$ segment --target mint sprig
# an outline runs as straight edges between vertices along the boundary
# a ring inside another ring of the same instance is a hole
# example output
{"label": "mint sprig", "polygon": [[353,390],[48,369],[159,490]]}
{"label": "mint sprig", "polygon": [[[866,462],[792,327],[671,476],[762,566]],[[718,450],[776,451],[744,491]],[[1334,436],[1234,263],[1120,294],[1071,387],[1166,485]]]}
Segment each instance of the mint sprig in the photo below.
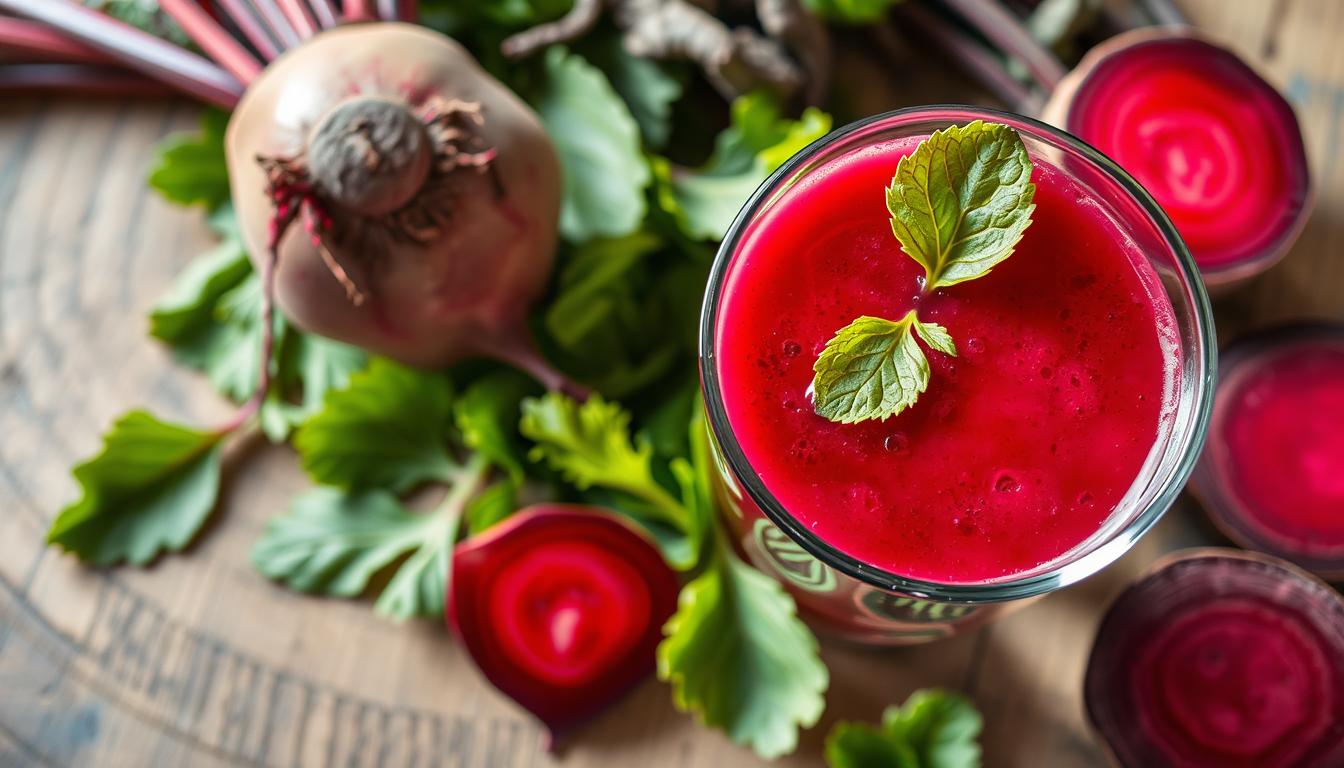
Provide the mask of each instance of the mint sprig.
{"label": "mint sprig", "polygon": [[[1019,135],[1009,126],[977,120],[965,126],[953,126],[933,134],[899,162],[886,197],[893,232],[905,252],[924,267],[926,292],[980,277],[1011,255],[1031,221],[1035,188],[1030,182],[1032,164]],[[955,356],[955,345],[946,327],[921,321],[912,308],[898,322],[864,315],[838,331],[825,346],[814,365],[814,408],[817,414],[835,422],[848,424],[873,419],[884,420],[910,407],[929,386],[929,363],[915,336],[936,351]]]}

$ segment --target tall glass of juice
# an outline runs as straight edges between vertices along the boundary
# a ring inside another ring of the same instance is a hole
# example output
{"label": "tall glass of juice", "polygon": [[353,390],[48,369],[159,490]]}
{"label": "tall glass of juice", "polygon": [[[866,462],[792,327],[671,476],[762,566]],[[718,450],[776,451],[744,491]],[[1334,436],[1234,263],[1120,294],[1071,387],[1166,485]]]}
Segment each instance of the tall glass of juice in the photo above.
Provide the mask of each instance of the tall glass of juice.
{"label": "tall glass of juice", "polygon": [[[758,190],[731,226],[714,265],[702,313],[700,346],[702,386],[719,473],[719,493],[739,545],[756,565],[780,579],[818,630],[863,642],[901,645],[937,639],[979,625],[1011,605],[1084,579],[1122,555],[1160,518],[1184,485],[1200,452],[1211,409],[1216,345],[1208,299],[1191,256],[1159,206],[1131,177],[1094,149],[1065,133],[1025,117],[972,107],[938,106],[894,111],[841,128],[795,155]],[[1006,124],[1018,132],[1031,160],[1036,209],[1013,255],[979,279],[932,291],[923,290],[924,269],[903,252],[893,233],[884,195],[899,161],[937,130],[978,120]],[[816,415],[811,387],[817,356],[836,331],[863,314],[895,319],[918,306],[920,320],[941,324],[956,341],[956,356],[929,351],[930,384],[914,405],[888,419],[841,425]]]}

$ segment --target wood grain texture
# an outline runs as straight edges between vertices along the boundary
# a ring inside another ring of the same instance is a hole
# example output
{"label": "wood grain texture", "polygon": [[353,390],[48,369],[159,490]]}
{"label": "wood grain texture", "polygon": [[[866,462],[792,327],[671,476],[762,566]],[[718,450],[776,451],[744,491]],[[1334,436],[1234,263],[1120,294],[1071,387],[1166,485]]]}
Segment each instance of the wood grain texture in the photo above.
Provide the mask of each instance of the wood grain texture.
{"label": "wood grain texture", "polygon": [[[215,525],[186,555],[167,557],[148,570],[90,571],[41,543],[50,517],[77,492],[67,468],[96,449],[100,432],[123,410],[139,404],[187,422],[213,422],[228,410],[202,379],[172,365],[164,351],[145,337],[145,311],[185,262],[211,240],[198,215],[171,208],[148,193],[142,181],[153,143],[168,132],[193,127],[196,108],[184,102],[28,101],[0,103],[0,405],[0,640],[0,766],[422,766],[511,768],[557,764],[539,752],[538,728],[522,713],[488,688],[439,625],[424,623],[400,626],[375,617],[366,603],[300,597],[268,583],[249,568],[246,554],[265,522],[308,484],[288,449],[266,448],[239,457]],[[985,748],[989,766],[1090,766],[1102,756],[1085,727],[1080,698],[1081,673],[1096,624],[1110,597],[1162,550],[1213,540],[1195,506],[1184,499],[1136,550],[1099,577],[1033,604],[977,634],[922,648],[878,652],[828,645],[824,652],[834,677],[826,719],[781,766],[818,766],[823,732],[836,718],[876,719],[883,707],[925,684],[958,687],[972,694],[986,715]],[[1199,26],[1228,40],[1289,94],[1303,118],[1318,186],[1318,208],[1294,253],[1270,274],[1218,303],[1219,334],[1225,339],[1248,328],[1302,316],[1344,318],[1344,176],[1339,150],[1344,117],[1344,4],[1331,0],[1188,0],[1181,4]],[[578,736],[563,765],[692,768],[763,763],[672,709],[667,689],[652,680]],[[860,93],[866,112],[923,101],[975,100],[977,94],[954,80],[916,78],[909,91]]]}

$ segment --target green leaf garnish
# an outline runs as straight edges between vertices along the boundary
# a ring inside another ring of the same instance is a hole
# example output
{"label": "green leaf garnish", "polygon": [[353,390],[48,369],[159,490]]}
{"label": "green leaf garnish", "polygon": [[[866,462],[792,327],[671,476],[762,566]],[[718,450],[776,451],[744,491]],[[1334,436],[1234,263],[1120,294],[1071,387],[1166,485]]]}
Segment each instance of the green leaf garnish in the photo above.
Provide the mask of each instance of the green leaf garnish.
{"label": "green leaf garnish", "polygon": [[118,420],[105,438],[102,452],[74,468],[74,475],[84,491],[80,500],[59,512],[46,538],[94,565],[108,565],[123,561],[141,566],[164,550],[177,551],[189,544],[215,505],[220,481],[222,432],[202,432],[163,422],[145,411],[131,411]]}
{"label": "green leaf garnish", "polygon": [[[964,126],[953,126],[934,133],[900,161],[886,196],[892,228],[904,251],[926,268],[926,291],[981,277],[1009,256],[1031,222],[1035,187],[1030,182],[1032,164],[1018,133],[1006,125],[976,121]],[[928,387],[930,372],[927,358],[915,339],[916,334],[933,350],[956,356],[955,343],[944,326],[920,321],[912,308],[898,322],[864,315],[837,332],[814,362],[814,412],[834,422],[850,424],[870,419],[885,420],[911,406]]]}
{"label": "green leaf garnish", "polygon": [[898,322],[864,315],[839,331],[826,345],[814,366],[815,411],[831,421],[847,424],[874,418],[884,420],[912,405],[928,386],[930,375],[928,359],[915,340],[915,332],[934,348],[949,354],[955,354],[953,343],[945,328],[935,324],[920,322],[912,309]]}
{"label": "green leaf garnish", "polygon": [[778,582],[742,562],[724,547],[701,575],[682,588],[678,610],[663,629],[667,637],[657,648],[658,677],[670,683],[677,708],[694,713],[703,724],[723,729],[736,743],[746,744],[767,760],[790,752],[797,747],[798,728],[814,725],[824,709],[824,693],[829,681],[827,669],[817,655],[817,640],[796,615],[794,603]]}
{"label": "green leaf garnish", "polygon": [[981,748],[976,740],[982,728],[982,718],[971,703],[961,695],[937,689],[927,689],[914,692],[901,707],[889,707],[884,714],[880,728],[860,723],[840,722],[832,730],[826,739],[825,756],[830,768],[976,768],[981,765]]}
{"label": "green leaf garnish", "polygon": [[976,121],[964,126],[952,126],[935,133],[900,161],[886,196],[893,231],[905,252],[926,268],[927,291],[983,276],[994,266],[1008,257],[1030,224],[1035,186],[1030,183],[1032,165],[1018,133],[1006,125]]}
{"label": "green leaf garnish", "polygon": [[401,492],[429,480],[452,482],[460,470],[448,443],[453,420],[451,383],[443,376],[414,370],[383,359],[374,359],[366,370],[353,375],[345,389],[329,392],[323,408],[298,431],[294,441],[305,470],[318,482],[352,492],[381,488]]}

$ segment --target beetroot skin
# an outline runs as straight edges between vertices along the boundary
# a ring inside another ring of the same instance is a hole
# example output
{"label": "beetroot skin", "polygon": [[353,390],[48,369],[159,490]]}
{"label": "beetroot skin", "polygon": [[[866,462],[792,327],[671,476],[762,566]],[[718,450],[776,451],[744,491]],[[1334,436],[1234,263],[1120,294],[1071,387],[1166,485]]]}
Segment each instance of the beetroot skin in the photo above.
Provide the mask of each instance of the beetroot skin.
{"label": "beetroot skin", "polygon": [[1116,161],[1148,190],[1173,220],[1211,287],[1225,285],[1262,272],[1283,256],[1299,234],[1310,210],[1311,182],[1302,133],[1292,108],[1282,95],[1233,52],[1186,29],[1147,28],[1123,33],[1094,48],[1054,92],[1043,113],[1045,119],[1077,135]]}
{"label": "beetroot skin", "polygon": [[280,308],[301,328],[418,366],[441,367],[468,356],[487,355],[516,364],[553,387],[561,384],[534,353],[523,322],[529,305],[545,286],[552,265],[560,198],[560,169],[552,144],[534,114],[519,98],[483,71],[461,46],[437,33],[405,23],[348,25],[323,32],[271,63],[249,87],[230,120],[226,141],[233,198],[248,248],[259,263],[276,239],[276,291]]}
{"label": "beetroot skin", "polygon": [[1213,521],[1238,545],[1283,557],[1328,579],[1344,579],[1344,428],[1344,323],[1283,326],[1239,339],[1220,353],[1220,377],[1208,441],[1191,483]]}
{"label": "beetroot skin", "polygon": [[597,508],[547,503],[526,508],[500,524],[460,545],[455,551],[447,612],[449,622],[485,676],[500,690],[538,717],[548,729],[553,743],[615,701],[653,670],[662,626],[675,611],[679,582],[651,541],[622,520]]}
{"label": "beetroot skin", "polygon": [[1344,765],[1344,599],[1324,583],[1278,558],[1226,549],[1206,549],[1178,553],[1161,562],[1118,597],[1104,617],[1089,660],[1085,681],[1085,701],[1091,722],[1123,768],[1166,766],[1177,768],[1333,768]]}

